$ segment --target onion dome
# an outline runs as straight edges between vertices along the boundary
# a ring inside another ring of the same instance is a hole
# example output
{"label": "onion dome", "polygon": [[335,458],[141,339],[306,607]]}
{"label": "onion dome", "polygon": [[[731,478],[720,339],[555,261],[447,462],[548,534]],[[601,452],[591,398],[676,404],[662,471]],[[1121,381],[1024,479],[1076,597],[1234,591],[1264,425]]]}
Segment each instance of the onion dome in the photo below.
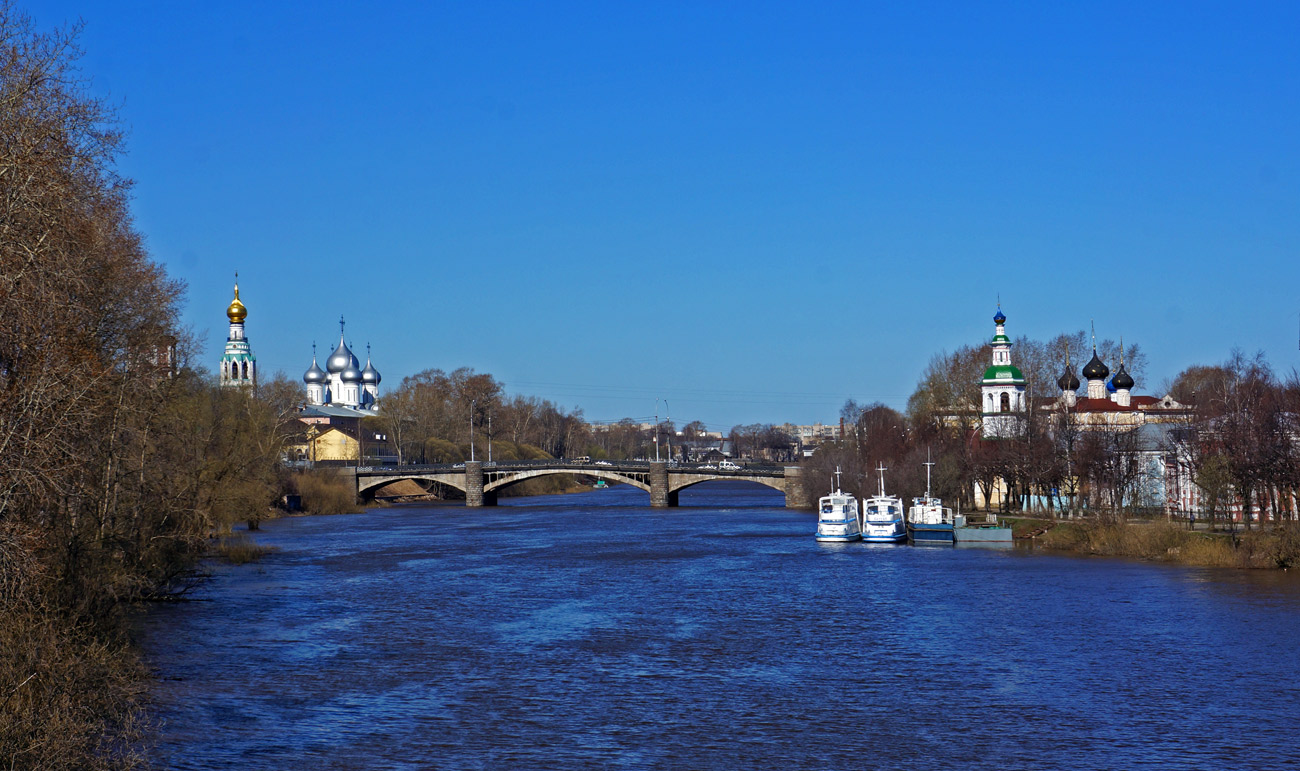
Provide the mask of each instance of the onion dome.
{"label": "onion dome", "polygon": [[328,376],[317,364],[315,352],[313,344],[313,358],[311,366],[303,376],[303,382],[309,384],[325,383]]}
{"label": "onion dome", "polygon": [[359,367],[359,360],[349,352],[350,360],[347,365],[340,373],[340,379],[344,382],[361,382],[363,377],[362,373]]}
{"label": "onion dome", "polygon": [[999,306],[997,311],[993,319],[996,324],[1004,324],[1006,320],[1006,317]]}
{"label": "onion dome", "polygon": [[370,385],[378,385],[381,381],[380,373],[372,366],[368,347],[368,356],[365,368],[362,371],[362,383]]}
{"label": "onion dome", "polygon": [[1057,381],[1058,386],[1064,391],[1076,391],[1080,386],[1080,381],[1071,366],[1067,363],[1066,368],[1061,376]]}
{"label": "onion dome", "polygon": [[1123,390],[1132,389],[1135,383],[1134,379],[1127,373],[1122,361],[1118,371],[1110,383],[1118,390]]}
{"label": "onion dome", "polygon": [[239,290],[237,281],[234,286],[234,298],[229,306],[227,310],[227,316],[232,323],[243,323],[247,315],[246,307],[242,303],[239,298]]}
{"label": "onion dome", "polygon": [[355,357],[345,343],[341,335],[339,344],[335,351],[331,354],[327,361],[326,369],[332,374],[340,373],[349,368],[354,367]]}
{"label": "onion dome", "polygon": [[1087,365],[1083,369],[1082,373],[1085,378],[1089,380],[1104,380],[1109,374],[1109,369],[1102,363],[1094,348],[1094,355]]}

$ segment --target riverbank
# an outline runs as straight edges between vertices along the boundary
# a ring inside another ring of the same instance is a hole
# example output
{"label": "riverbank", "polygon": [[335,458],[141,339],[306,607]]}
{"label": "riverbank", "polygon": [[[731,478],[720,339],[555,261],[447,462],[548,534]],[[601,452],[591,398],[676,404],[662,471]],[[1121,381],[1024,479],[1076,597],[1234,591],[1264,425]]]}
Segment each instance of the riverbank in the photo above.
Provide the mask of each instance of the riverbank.
{"label": "riverbank", "polygon": [[1149,561],[1198,567],[1217,567],[1247,569],[1286,569],[1300,565],[1300,527],[1292,526],[1232,532],[1189,531],[1184,525],[1163,520],[1124,522],[1072,521],[1026,518],[1005,518],[1013,527],[1016,539],[1030,539],[1036,547],[1058,551],[1131,558]]}

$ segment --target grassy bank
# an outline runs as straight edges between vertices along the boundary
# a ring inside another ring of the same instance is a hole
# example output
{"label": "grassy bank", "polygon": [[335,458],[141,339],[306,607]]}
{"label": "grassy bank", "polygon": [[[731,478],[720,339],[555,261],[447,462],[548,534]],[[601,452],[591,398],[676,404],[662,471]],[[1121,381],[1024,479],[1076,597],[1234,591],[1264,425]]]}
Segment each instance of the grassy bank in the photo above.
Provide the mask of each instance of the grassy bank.
{"label": "grassy bank", "polygon": [[1300,565],[1300,527],[1290,526],[1241,532],[1236,534],[1189,531],[1184,526],[1165,521],[1118,523],[1083,521],[1017,520],[1017,536],[1048,526],[1033,539],[1036,545],[1050,549],[1097,555],[1123,557],[1191,566],[1260,569],[1285,569]]}

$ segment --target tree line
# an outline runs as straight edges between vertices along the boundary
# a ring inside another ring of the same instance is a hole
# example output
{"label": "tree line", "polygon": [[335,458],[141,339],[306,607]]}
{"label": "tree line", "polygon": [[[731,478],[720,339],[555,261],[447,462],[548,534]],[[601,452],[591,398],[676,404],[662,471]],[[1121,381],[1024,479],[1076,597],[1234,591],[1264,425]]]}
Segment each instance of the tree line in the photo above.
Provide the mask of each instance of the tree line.
{"label": "tree line", "polygon": [[[378,415],[366,419],[368,428],[385,435],[399,465],[466,461],[471,456],[486,460],[490,444],[494,460],[588,457],[602,459],[655,458],[657,440],[660,459],[676,458],[690,460],[709,435],[702,421],[687,422],[679,431],[671,419],[645,424],[627,418],[608,424],[586,422],[581,408],[567,409],[549,400],[531,396],[506,394],[505,386],[493,376],[464,367],[448,373],[439,369],[429,369],[407,377],[378,401]],[[770,424],[737,425],[727,434],[738,454],[791,461],[794,439]]]}
{"label": "tree line", "polygon": [[131,183],[115,170],[124,137],[112,109],[91,95],[78,69],[77,27],[43,32],[9,3],[0,4],[0,287],[4,320],[0,327],[0,767],[15,769],[131,768],[143,763],[137,744],[146,731],[141,699],[145,675],[129,644],[123,610],[132,601],[170,598],[185,590],[212,535],[266,510],[284,486],[277,464],[301,389],[280,379],[254,392],[217,388],[209,377],[184,366],[196,346],[178,322],[185,287],[150,259],[129,211]]}

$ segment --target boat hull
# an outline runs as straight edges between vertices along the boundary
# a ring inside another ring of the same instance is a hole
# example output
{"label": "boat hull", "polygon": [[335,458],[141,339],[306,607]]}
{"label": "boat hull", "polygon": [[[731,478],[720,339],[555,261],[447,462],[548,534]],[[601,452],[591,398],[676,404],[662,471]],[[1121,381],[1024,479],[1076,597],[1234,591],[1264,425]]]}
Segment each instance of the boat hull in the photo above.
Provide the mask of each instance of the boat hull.
{"label": "boat hull", "polygon": [[904,531],[903,533],[877,534],[863,534],[861,539],[865,542],[880,543],[902,543],[907,540],[907,536]]}
{"label": "boat hull", "polygon": [[861,535],[856,533],[847,535],[823,535],[819,534],[815,537],[817,542],[849,542],[861,540]]}
{"label": "boat hull", "polygon": [[977,527],[967,526],[954,529],[955,542],[962,543],[1007,544],[1012,544],[1012,529],[1008,527]]}
{"label": "boat hull", "polygon": [[908,537],[914,544],[923,545],[946,545],[955,543],[954,527],[950,524],[916,525],[908,524]]}

